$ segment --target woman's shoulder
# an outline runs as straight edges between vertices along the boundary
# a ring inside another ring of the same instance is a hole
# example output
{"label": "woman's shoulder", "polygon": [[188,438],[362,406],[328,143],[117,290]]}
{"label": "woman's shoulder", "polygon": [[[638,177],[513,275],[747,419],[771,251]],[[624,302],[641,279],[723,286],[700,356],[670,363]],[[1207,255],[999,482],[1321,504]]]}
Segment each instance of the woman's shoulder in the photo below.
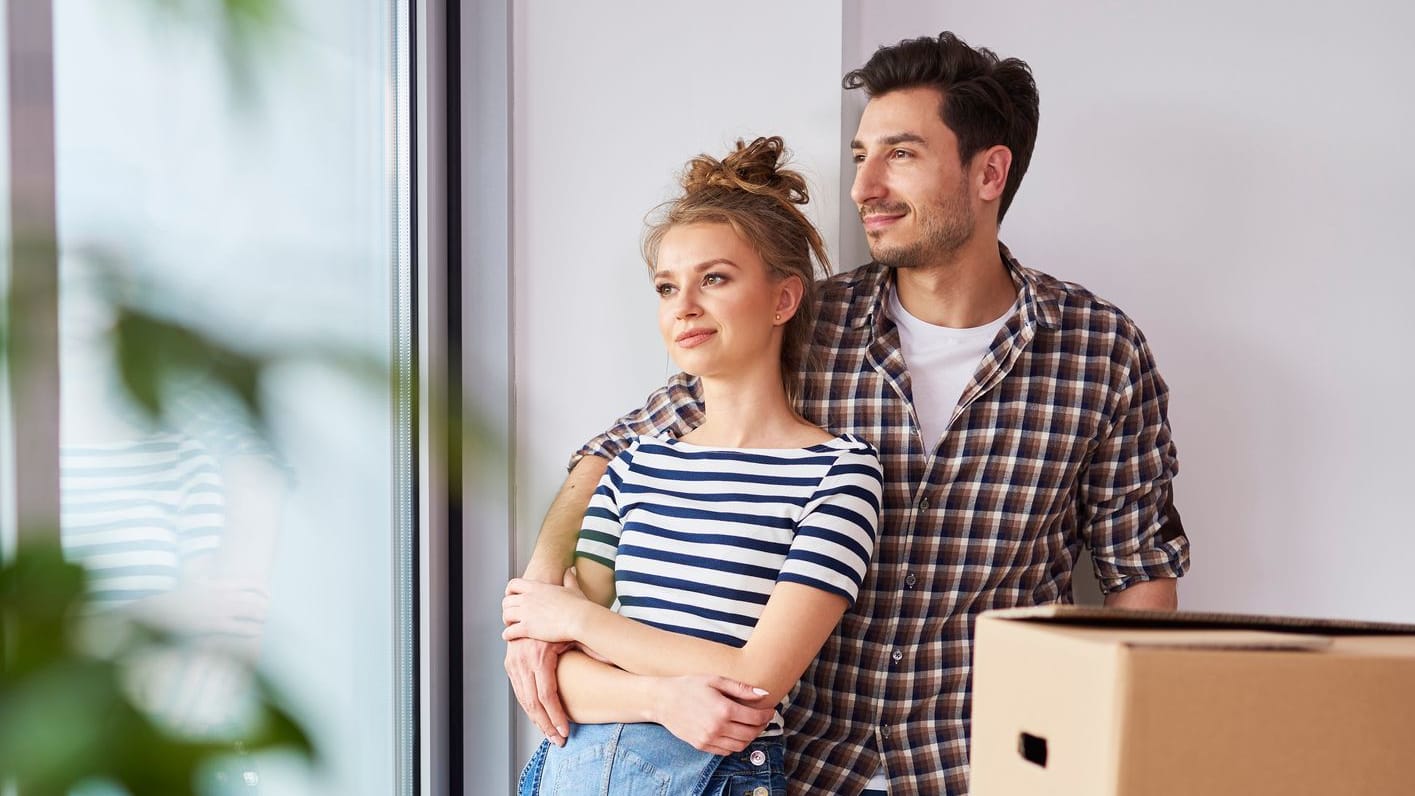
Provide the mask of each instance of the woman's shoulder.
{"label": "woman's shoulder", "polygon": [[872,476],[876,480],[883,480],[883,471],[878,452],[868,441],[849,433],[841,433],[820,447],[832,451],[835,456],[834,470],[852,472],[862,476]]}
{"label": "woman's shoulder", "polygon": [[871,443],[851,433],[836,434],[827,442],[822,444],[837,451],[842,455],[855,455],[866,456],[878,459],[878,451]]}

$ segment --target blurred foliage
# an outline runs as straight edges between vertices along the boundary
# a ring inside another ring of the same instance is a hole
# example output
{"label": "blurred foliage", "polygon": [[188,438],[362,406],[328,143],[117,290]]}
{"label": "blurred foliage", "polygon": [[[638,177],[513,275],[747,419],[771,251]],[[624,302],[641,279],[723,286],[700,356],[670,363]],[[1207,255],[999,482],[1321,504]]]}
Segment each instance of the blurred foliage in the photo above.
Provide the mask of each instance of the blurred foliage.
{"label": "blurred foliage", "polygon": [[[136,796],[180,796],[212,793],[225,774],[222,763],[264,750],[282,749],[311,761],[316,749],[302,724],[284,708],[272,685],[237,656],[225,656],[222,664],[240,668],[248,685],[233,718],[218,731],[179,730],[136,694],[139,671],[157,655],[220,654],[118,611],[100,611],[89,599],[85,569],[65,561],[56,529],[21,528],[19,546],[0,560],[0,790],[17,785],[22,796],[65,796],[80,786],[119,787]],[[130,398],[153,418],[161,417],[170,382],[200,374],[235,394],[257,420],[263,418],[259,386],[270,359],[237,350],[201,332],[117,300],[111,338],[117,369]],[[188,22],[214,36],[225,62],[235,102],[245,107],[254,96],[262,48],[273,40],[286,11],[283,0],[133,0],[154,10],[158,20]],[[24,325],[33,296],[9,295],[0,304],[0,366],[18,365],[9,356],[24,356],[31,346]],[[12,268],[53,267],[58,252],[51,237],[31,246],[25,230],[12,230]]]}
{"label": "blurred foliage", "polygon": [[[252,674],[252,700],[243,713],[241,729],[218,737],[186,738],[162,726],[135,702],[125,681],[144,656],[156,649],[180,648],[180,640],[115,614],[95,614],[86,604],[85,572],[80,566],[66,562],[59,545],[25,542],[0,567],[0,646],[5,652],[0,680],[0,771],[19,785],[24,796],[62,796],[81,784],[101,781],[122,786],[136,796],[194,796],[204,791],[201,783],[213,760],[242,752],[281,748],[312,758],[315,748],[297,720],[284,710],[268,682]],[[100,650],[92,650],[94,636],[107,639]]]}
{"label": "blurred foliage", "polygon": [[268,52],[275,43],[281,24],[288,22],[290,15],[285,0],[137,0],[141,4],[151,6],[161,20],[185,23],[211,33],[220,49],[225,62],[234,98],[241,106],[248,106],[258,93],[257,71],[263,52]]}
{"label": "blurred foliage", "polygon": [[[114,612],[99,613],[87,598],[83,567],[65,561],[59,545],[26,541],[0,563],[0,790],[7,780],[19,786],[22,796],[61,796],[83,783],[114,783],[135,796],[176,796],[202,794],[213,764],[234,755],[280,748],[311,761],[317,756],[309,736],[297,718],[280,707],[283,702],[267,680],[235,658],[251,677],[250,700],[238,729],[216,737],[192,736],[170,727],[144,709],[130,688],[133,669],[155,651],[188,649],[190,641]],[[199,380],[231,393],[243,405],[257,431],[268,435],[264,383],[273,369],[295,360],[316,363],[391,392],[394,377],[383,358],[319,342],[268,349],[234,344],[184,318],[162,315],[153,306],[194,306],[189,302],[152,299],[153,286],[119,281],[112,274],[133,272],[116,256],[107,265],[103,297],[113,311],[108,337],[117,374],[127,396],[151,420],[162,422],[174,391]],[[188,24],[217,38],[236,104],[247,107],[258,92],[258,71],[282,27],[292,21],[285,0],[129,0],[152,10],[155,21]],[[468,406],[452,414],[446,440],[462,442],[464,459],[473,463],[499,455],[502,434]],[[10,329],[6,315],[23,327],[22,296],[11,295],[0,306],[0,360],[23,353],[24,329]],[[12,266],[56,261],[52,240],[45,240],[48,250],[16,259]],[[56,529],[25,529],[21,539],[59,539]],[[427,455],[444,455],[452,446],[433,446]]]}

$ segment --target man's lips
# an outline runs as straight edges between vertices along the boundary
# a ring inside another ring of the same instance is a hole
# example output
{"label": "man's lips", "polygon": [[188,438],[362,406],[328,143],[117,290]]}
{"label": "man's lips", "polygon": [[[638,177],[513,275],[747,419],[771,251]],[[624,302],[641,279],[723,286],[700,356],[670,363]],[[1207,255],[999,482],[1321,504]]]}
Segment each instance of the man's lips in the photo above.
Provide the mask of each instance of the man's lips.
{"label": "man's lips", "polygon": [[717,332],[706,329],[691,329],[680,334],[675,338],[675,342],[681,347],[686,348],[692,348],[700,345]]}
{"label": "man's lips", "polygon": [[862,222],[866,232],[879,231],[891,225],[904,217],[905,213],[900,212],[898,213],[875,213],[862,215]]}

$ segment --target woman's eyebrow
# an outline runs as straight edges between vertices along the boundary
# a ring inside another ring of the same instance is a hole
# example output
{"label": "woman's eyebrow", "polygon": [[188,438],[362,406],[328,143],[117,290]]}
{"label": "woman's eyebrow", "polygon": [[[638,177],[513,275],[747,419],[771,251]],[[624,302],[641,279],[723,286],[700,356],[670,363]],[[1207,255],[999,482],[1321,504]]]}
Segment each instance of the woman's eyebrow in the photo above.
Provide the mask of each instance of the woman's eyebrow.
{"label": "woman's eyebrow", "polygon": [[[687,267],[690,271],[700,272],[717,265],[726,265],[736,268],[740,268],[736,263],[727,258],[715,258],[706,260]],[[671,276],[671,272],[665,269],[662,269],[654,273],[655,278],[661,278]]]}

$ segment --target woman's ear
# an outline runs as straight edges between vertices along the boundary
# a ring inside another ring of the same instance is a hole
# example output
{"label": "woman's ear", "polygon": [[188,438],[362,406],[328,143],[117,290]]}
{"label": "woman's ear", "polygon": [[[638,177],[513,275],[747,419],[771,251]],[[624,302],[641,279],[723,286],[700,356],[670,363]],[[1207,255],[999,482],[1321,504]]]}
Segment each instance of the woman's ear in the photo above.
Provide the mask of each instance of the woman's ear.
{"label": "woman's ear", "polygon": [[799,276],[791,275],[781,280],[778,286],[779,293],[774,321],[776,325],[783,325],[789,321],[799,309],[804,293],[804,283]]}

